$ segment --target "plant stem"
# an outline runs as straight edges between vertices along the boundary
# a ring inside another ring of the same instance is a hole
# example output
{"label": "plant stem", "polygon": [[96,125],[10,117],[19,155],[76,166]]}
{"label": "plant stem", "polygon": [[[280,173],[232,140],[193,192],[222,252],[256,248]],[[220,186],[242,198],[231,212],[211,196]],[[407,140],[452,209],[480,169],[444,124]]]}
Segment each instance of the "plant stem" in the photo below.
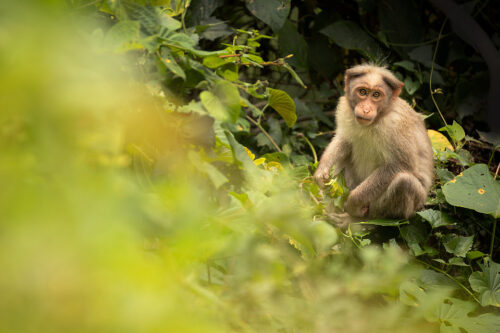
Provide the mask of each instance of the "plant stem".
{"label": "plant stem", "polygon": [[303,133],[299,133],[299,136],[302,137],[309,146],[312,152],[314,158],[314,162],[316,165],[318,161],[317,154],[314,147],[310,141]]}
{"label": "plant stem", "polygon": [[185,22],[185,17],[187,9],[189,6],[189,2],[186,1],[188,0],[184,0],[182,1],[183,11],[181,15],[181,21],[184,33],[187,33]]}
{"label": "plant stem", "polygon": [[416,261],[438,272],[443,274],[454,281],[456,283],[465,291],[479,304],[481,304],[479,300],[468,288],[448,273],[445,271],[421,260],[415,258]]}
{"label": "plant stem", "polygon": [[[434,95],[432,87],[432,80],[434,69],[435,61],[440,40],[442,33],[442,32],[447,21],[447,19],[445,19],[441,27],[434,52],[432,62],[430,73],[429,84],[429,88],[432,100],[445,126],[449,126],[448,125],[436,101],[434,97]],[[456,146],[454,138],[451,139]]]}
{"label": "plant stem", "polygon": [[261,123],[261,119],[266,109],[269,105],[267,102],[266,105],[262,108],[261,113],[258,118],[257,122],[260,124]]}
{"label": "plant stem", "polygon": [[496,228],[497,220],[496,217],[493,223],[493,226],[491,239],[489,255],[490,257],[491,258],[493,254],[494,244]]}
{"label": "plant stem", "polygon": [[283,152],[274,140],[269,134],[261,125],[261,124],[256,121],[247,115],[246,118],[247,119],[260,129],[265,136],[267,137],[274,147],[276,151],[281,152]]}

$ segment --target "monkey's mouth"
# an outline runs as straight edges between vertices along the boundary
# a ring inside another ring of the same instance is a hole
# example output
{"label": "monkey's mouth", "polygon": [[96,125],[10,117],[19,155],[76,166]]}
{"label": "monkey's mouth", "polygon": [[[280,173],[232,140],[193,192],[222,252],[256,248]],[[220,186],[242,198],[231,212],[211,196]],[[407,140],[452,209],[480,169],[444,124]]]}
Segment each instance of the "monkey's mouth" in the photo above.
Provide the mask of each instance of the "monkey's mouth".
{"label": "monkey's mouth", "polygon": [[372,119],[370,118],[366,118],[356,115],[356,120],[362,125],[369,125],[372,121]]}

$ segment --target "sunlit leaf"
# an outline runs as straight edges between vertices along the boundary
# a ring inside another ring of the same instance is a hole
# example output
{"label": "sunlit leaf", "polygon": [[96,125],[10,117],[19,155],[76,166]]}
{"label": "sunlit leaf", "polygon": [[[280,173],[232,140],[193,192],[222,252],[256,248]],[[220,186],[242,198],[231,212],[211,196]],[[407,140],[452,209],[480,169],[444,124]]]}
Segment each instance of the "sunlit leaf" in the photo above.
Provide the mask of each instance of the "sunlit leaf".
{"label": "sunlit leaf", "polygon": [[427,132],[431,142],[433,148],[439,151],[445,151],[446,148],[453,150],[453,148],[451,144],[446,137],[442,134],[434,130],[428,130]]}
{"label": "sunlit leaf", "polygon": [[267,88],[269,95],[268,104],[274,109],[278,112],[285,121],[288,127],[292,127],[295,123],[297,119],[297,116],[295,110],[295,104],[292,98],[285,92],[277,89]]}

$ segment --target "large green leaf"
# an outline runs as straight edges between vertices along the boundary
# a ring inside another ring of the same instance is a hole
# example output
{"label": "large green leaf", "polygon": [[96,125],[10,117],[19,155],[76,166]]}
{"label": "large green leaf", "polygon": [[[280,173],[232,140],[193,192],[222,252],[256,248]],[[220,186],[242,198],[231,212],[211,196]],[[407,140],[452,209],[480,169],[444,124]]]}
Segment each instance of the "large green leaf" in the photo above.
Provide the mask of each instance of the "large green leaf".
{"label": "large green leaf", "polygon": [[430,209],[426,209],[428,210],[421,211],[416,214],[420,216],[429,223],[433,229],[442,226],[448,225],[452,225],[454,223],[453,222],[449,216],[449,215],[443,212],[436,210]]}
{"label": "large green leaf", "polygon": [[475,272],[471,274],[469,278],[469,282],[473,290],[479,293],[480,297],[481,305],[486,306],[490,305],[500,307],[500,264],[494,262],[490,260],[481,266],[483,272]]}
{"label": "large green leaf", "polygon": [[475,310],[477,306],[474,303],[453,298],[451,298],[444,302],[440,307],[432,316],[428,318],[431,321],[436,321],[441,323],[440,330],[441,333],[446,333],[450,332],[457,333],[461,332],[474,333],[487,333],[498,332],[500,329],[500,317],[491,313],[484,314],[473,317],[468,315]]}
{"label": "large green leaf", "polygon": [[246,6],[251,13],[264,22],[268,25],[276,32],[281,29],[284,24],[287,17],[290,11],[290,0],[246,0]]}
{"label": "large green leaf", "polygon": [[477,164],[466,170],[460,175],[443,186],[443,192],[448,203],[452,205],[472,209],[481,213],[489,214],[496,218],[500,217],[500,183],[494,180],[488,169],[487,165],[483,164]]}
{"label": "large green leaf", "polygon": [[470,236],[466,237],[462,236],[458,236],[453,238],[445,243],[444,244],[446,251],[459,257],[465,257],[472,247],[474,236]]}
{"label": "large green leaf", "polygon": [[365,56],[376,55],[379,48],[375,40],[368,35],[359,25],[351,21],[341,20],[329,25],[321,30],[320,32],[333,40],[338,45],[343,48],[361,51]]}
{"label": "large green leaf", "polygon": [[279,47],[280,55],[284,57],[293,54],[293,57],[287,60],[298,72],[303,71],[307,69],[308,65],[308,45],[304,38],[304,36],[297,31],[297,27],[290,21],[288,19],[278,34]]}
{"label": "large green leaf", "polygon": [[204,91],[200,94],[200,98],[203,105],[210,115],[211,114],[217,120],[236,123],[240,113],[241,109],[239,92],[235,86],[228,82],[220,80],[211,91]]}
{"label": "large green leaf", "polygon": [[271,107],[277,111],[285,121],[288,127],[292,127],[295,123],[297,119],[296,111],[295,108],[295,104],[292,98],[285,92],[281,90],[269,88],[267,90],[269,94],[268,103]]}

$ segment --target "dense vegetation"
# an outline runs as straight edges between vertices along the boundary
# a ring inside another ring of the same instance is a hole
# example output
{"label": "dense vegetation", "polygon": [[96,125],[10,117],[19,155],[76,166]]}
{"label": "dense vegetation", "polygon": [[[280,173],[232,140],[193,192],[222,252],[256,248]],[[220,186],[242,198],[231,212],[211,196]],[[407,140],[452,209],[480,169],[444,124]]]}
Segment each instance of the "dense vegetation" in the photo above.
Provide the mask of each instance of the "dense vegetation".
{"label": "dense vegetation", "polygon": [[[10,332],[260,332],[500,332],[500,233],[495,230],[500,211],[499,140],[487,120],[488,66],[479,53],[453,30],[441,12],[425,1],[162,0],[137,1],[124,0],[0,2],[0,184],[1,331]],[[346,231],[331,226],[323,213],[327,205],[341,206],[349,191],[339,175],[322,192],[311,178],[320,154],[334,133],[333,110],[342,91],[342,72],[348,67],[366,60],[388,65],[405,84],[402,96],[425,116],[434,150],[436,179],[425,209],[409,220],[375,220],[351,225]],[[500,48],[499,10],[492,0],[463,2],[463,8],[482,26],[496,48]]]}

